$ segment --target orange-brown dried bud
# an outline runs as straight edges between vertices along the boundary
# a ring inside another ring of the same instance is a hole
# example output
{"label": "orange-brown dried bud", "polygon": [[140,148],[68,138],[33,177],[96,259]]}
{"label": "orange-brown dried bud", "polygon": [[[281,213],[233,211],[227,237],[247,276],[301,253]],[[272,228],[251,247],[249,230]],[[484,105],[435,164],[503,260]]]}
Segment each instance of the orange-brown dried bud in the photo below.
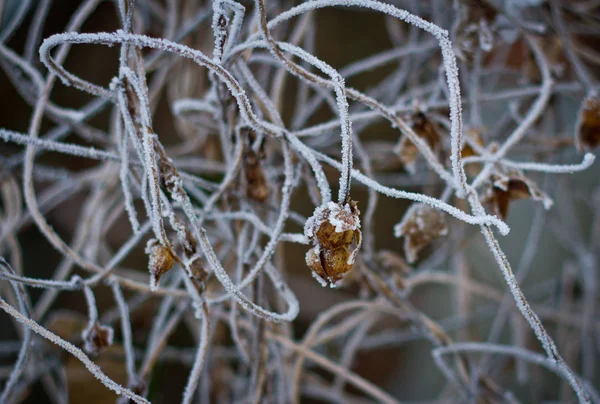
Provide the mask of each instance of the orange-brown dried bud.
{"label": "orange-brown dried bud", "polygon": [[600,99],[596,97],[588,97],[583,101],[579,115],[576,133],[576,146],[580,152],[592,150],[600,145]]}
{"label": "orange-brown dried bud", "polygon": [[84,345],[84,350],[89,353],[93,355],[97,355],[100,351],[109,346],[113,344],[113,337],[114,333],[112,327],[100,325],[97,321],[91,327],[86,329],[82,334]]}
{"label": "orange-brown dried bud", "polygon": [[154,240],[150,240],[146,248],[146,252],[149,256],[149,266],[148,266],[151,276],[151,289],[155,290],[158,286],[158,283],[161,277],[170,270],[171,270],[175,262],[175,258],[169,249]]}
{"label": "orange-brown dried bud", "polygon": [[444,214],[436,209],[424,204],[417,203],[412,205],[405,214],[401,222],[395,226],[394,231],[396,237],[405,237],[404,248],[407,261],[411,263],[417,260],[419,252],[437,238],[447,234],[448,230]]}

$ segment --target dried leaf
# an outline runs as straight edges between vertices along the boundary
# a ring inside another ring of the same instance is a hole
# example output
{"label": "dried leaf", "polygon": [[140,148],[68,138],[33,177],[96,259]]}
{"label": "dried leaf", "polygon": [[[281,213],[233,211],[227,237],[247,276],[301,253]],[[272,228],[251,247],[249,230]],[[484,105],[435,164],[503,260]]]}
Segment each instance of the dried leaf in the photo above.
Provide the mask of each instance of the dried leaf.
{"label": "dried leaf", "polygon": [[419,252],[437,238],[448,233],[448,229],[444,213],[425,204],[413,204],[406,212],[401,222],[395,226],[394,231],[396,237],[404,237],[404,250],[408,262],[412,263],[417,260]]}
{"label": "dried leaf", "polygon": [[244,168],[247,184],[246,193],[248,197],[259,202],[264,202],[268,198],[270,191],[269,186],[258,156],[251,148],[246,154],[244,161]]}
{"label": "dried leaf", "polygon": [[208,277],[208,274],[204,267],[201,258],[197,256],[192,258],[188,265],[189,265],[190,272],[195,279],[202,282],[206,281]]}
{"label": "dried leaf", "polygon": [[577,125],[575,142],[577,147],[580,152],[592,150],[600,145],[600,99],[596,97],[588,97],[583,102],[579,114]]}
{"label": "dried leaf", "polygon": [[[413,130],[419,137],[426,141],[430,148],[436,151],[438,148],[440,141],[440,135],[434,123],[432,123],[422,111],[418,110],[407,119],[410,123]],[[414,167],[419,154],[417,147],[413,144],[404,133],[400,138],[400,139],[394,150],[405,167],[407,171],[413,173],[415,169]]]}
{"label": "dried leaf", "polygon": [[197,242],[195,238],[190,231],[186,228],[185,229],[185,238],[183,242],[184,253],[188,258],[193,256],[197,251]]}
{"label": "dried leaf", "polygon": [[153,239],[150,239],[146,248],[146,252],[149,256],[149,262],[148,266],[151,277],[151,288],[156,289],[159,281],[162,276],[170,270],[171,270],[175,262],[175,258],[170,250]]}
{"label": "dried leaf", "polygon": [[[482,129],[468,129],[465,134],[469,138],[476,144],[483,147],[484,145],[483,140],[481,136]],[[479,156],[479,153],[472,147],[470,143],[466,142],[463,146],[461,151],[461,155],[463,159],[467,157],[475,156]],[[466,167],[466,171],[469,176],[474,177],[481,171],[482,165],[478,163],[476,164],[468,164]]]}
{"label": "dried leaf", "polygon": [[[483,147],[483,141],[481,135],[481,130],[475,129],[470,129],[465,132],[466,136],[470,138],[475,143]],[[479,153],[466,141],[462,148],[461,154],[462,158],[474,156],[479,156]]]}
{"label": "dried leaf", "polygon": [[527,199],[532,199],[536,201],[541,201],[546,209],[549,209],[553,203],[550,197],[540,190],[534,181],[524,176],[522,172],[515,169],[511,169],[504,172],[499,172],[491,177],[491,185],[483,202],[491,205],[493,211],[503,219],[507,218],[510,202],[514,200]]}

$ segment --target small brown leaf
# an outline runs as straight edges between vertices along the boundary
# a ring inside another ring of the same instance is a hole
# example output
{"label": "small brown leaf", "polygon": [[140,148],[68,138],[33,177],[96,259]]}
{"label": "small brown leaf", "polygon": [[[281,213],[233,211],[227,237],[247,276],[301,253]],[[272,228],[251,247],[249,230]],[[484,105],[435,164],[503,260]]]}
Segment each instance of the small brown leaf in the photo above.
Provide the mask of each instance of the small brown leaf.
{"label": "small brown leaf", "polygon": [[[472,142],[482,147],[484,144],[481,135],[482,130],[478,129],[470,129],[466,131],[466,136],[470,138]],[[462,158],[474,156],[478,156],[480,154],[466,141],[462,148],[461,153]]]}
{"label": "small brown leaf", "polygon": [[185,231],[185,238],[183,241],[183,246],[186,257],[190,257],[197,253],[197,242],[195,238],[190,231],[186,228]]}
{"label": "small brown leaf", "polygon": [[[474,143],[478,145],[483,147],[483,141],[481,135],[482,129],[470,129],[466,131],[466,136]],[[479,154],[475,148],[467,141],[463,146],[461,151],[461,155],[463,159],[467,157],[475,156],[479,156]],[[466,171],[469,176],[474,177],[481,171],[482,165],[478,163],[466,165]]]}
{"label": "small brown leaf", "polygon": [[[435,152],[438,148],[440,141],[440,136],[435,124],[432,123],[422,111],[418,110],[407,119],[410,123],[413,130],[419,137],[426,141],[430,148]],[[419,154],[417,147],[413,144],[405,134],[403,134],[394,149],[400,160],[409,172],[414,172],[414,167]]]}
{"label": "small brown leaf", "polygon": [[448,229],[444,214],[436,209],[424,204],[413,204],[406,212],[401,222],[394,227],[395,237],[405,237],[404,246],[405,254],[408,262],[412,263],[417,260],[419,252],[437,238],[448,233]]}
{"label": "small brown leaf", "polygon": [[207,273],[201,260],[200,257],[197,256],[193,258],[192,259],[189,264],[189,268],[192,275],[195,279],[199,281],[204,282],[206,281],[208,277],[208,273]]}
{"label": "small brown leaf", "polygon": [[588,97],[583,102],[579,114],[576,133],[576,146],[580,152],[592,150],[600,145],[600,99],[596,97]]}
{"label": "small brown leaf", "polygon": [[247,184],[246,193],[248,197],[259,202],[264,202],[268,198],[270,191],[269,186],[258,156],[252,149],[247,151],[244,161],[244,168]]}
{"label": "small brown leaf", "polygon": [[484,198],[484,202],[492,206],[492,210],[504,220],[508,214],[509,206],[511,201],[523,199],[532,199],[536,201],[541,201],[547,210],[553,204],[552,200],[538,188],[534,181],[526,177],[518,170],[513,169],[503,172],[499,172],[491,177],[492,181],[491,185],[488,190],[487,194]]}
{"label": "small brown leaf", "polygon": [[148,242],[146,249],[146,253],[149,255],[149,262],[148,266],[151,276],[151,288],[156,289],[159,281],[162,276],[170,270],[171,270],[175,262],[175,258],[170,250],[153,239]]}

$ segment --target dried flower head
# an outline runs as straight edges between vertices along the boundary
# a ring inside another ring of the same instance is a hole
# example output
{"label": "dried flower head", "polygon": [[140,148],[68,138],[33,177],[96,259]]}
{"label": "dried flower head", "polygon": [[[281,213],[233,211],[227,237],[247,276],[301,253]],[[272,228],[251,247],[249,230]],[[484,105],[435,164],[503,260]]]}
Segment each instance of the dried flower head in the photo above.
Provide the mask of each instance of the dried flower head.
{"label": "dried flower head", "polygon": [[441,212],[428,205],[417,203],[412,205],[405,214],[401,222],[394,227],[394,233],[396,238],[404,237],[404,250],[407,261],[411,263],[415,262],[418,257],[418,253],[436,239],[441,236],[447,235],[448,231],[445,215]]}
{"label": "dried flower head", "polygon": [[549,209],[553,203],[552,199],[538,188],[535,182],[523,175],[521,171],[514,169],[496,172],[491,178],[489,187],[483,199],[483,202],[491,205],[492,210],[504,220],[507,216],[510,202],[514,200],[527,199],[532,199],[536,201],[541,201],[546,209]]}
{"label": "dried flower head", "polygon": [[596,97],[587,97],[583,102],[579,114],[576,132],[576,146],[580,152],[592,150],[600,145],[600,99]]}
{"label": "dried flower head", "polygon": [[82,338],[84,343],[84,350],[93,355],[97,355],[100,351],[109,346],[112,345],[114,332],[111,327],[102,325],[96,321],[91,327],[85,329],[82,334]]}
{"label": "dried flower head", "polygon": [[361,238],[359,212],[356,201],[351,201],[345,204],[337,204],[331,201],[316,208],[312,217],[308,219],[305,225],[305,234],[313,243],[313,247],[306,253],[306,263],[313,272],[313,276],[325,287],[328,283],[332,288],[352,267],[357,253],[360,247]]}
{"label": "dried flower head", "polygon": [[170,270],[171,270],[175,262],[175,258],[172,252],[166,247],[162,245],[154,239],[150,239],[145,250],[149,257],[149,261],[148,268],[151,275],[151,289],[154,290],[158,287],[158,283],[161,277]]}

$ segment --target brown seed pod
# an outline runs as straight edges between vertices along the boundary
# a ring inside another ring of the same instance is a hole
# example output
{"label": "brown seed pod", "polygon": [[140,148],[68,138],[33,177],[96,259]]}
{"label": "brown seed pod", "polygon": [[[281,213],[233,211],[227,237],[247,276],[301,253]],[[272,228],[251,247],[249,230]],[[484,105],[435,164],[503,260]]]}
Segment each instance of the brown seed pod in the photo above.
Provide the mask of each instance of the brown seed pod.
{"label": "brown seed pod", "polygon": [[148,266],[151,277],[151,289],[155,291],[158,286],[158,283],[161,277],[170,270],[171,270],[175,262],[175,258],[169,249],[153,239],[148,242],[146,249],[146,252],[149,256],[149,262]]}
{"label": "brown seed pod", "polygon": [[110,326],[104,326],[96,321],[91,327],[83,331],[82,336],[85,351],[93,355],[97,355],[100,351],[109,346],[112,345],[114,332]]}
{"label": "brown seed pod", "polygon": [[596,97],[588,97],[583,102],[580,110],[577,124],[575,144],[577,148],[580,152],[592,150],[600,145],[600,99]]}
{"label": "brown seed pod", "polygon": [[313,241],[313,247],[306,253],[306,263],[313,272],[313,276],[325,287],[328,283],[332,288],[351,269],[360,246],[361,239],[359,213],[356,202],[351,201],[345,204],[338,204],[330,202],[317,208],[312,216],[305,225],[305,235]]}

